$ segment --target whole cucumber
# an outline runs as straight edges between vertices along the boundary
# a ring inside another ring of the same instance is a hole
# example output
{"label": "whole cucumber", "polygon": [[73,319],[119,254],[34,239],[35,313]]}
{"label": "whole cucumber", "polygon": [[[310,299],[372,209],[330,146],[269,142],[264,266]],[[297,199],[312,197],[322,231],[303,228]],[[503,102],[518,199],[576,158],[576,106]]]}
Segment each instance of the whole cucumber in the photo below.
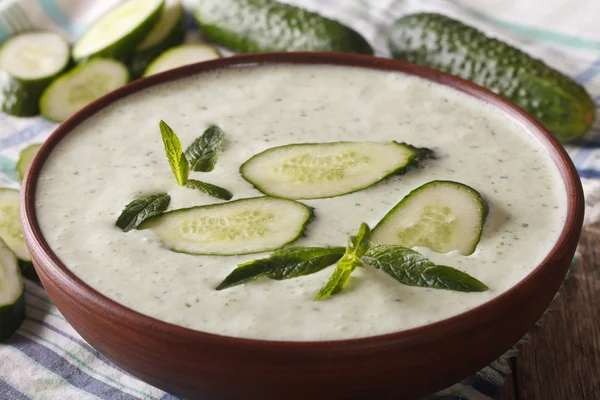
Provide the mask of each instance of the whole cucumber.
{"label": "whole cucumber", "polygon": [[338,22],[300,8],[270,0],[198,0],[195,10],[195,16],[206,38],[220,45],[242,53],[289,51],[330,51],[373,54],[372,48],[360,34]]}
{"label": "whole cucumber", "polygon": [[432,13],[418,13],[405,16],[395,21],[390,30],[388,44],[393,57],[440,70],[457,76],[483,86],[504,97],[525,110],[534,117],[561,141],[568,141],[579,138],[587,132],[593,124],[595,117],[595,104],[586,90],[576,82],[540,61],[513,47],[498,40],[490,38],[480,31],[443,15]]}

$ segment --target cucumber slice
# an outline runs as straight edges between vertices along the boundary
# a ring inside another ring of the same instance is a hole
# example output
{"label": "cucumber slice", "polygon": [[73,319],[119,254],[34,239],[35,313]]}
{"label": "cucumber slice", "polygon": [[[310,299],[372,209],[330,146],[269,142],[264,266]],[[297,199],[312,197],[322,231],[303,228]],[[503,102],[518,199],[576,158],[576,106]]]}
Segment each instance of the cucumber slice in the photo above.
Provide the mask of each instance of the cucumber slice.
{"label": "cucumber slice", "polygon": [[72,51],[73,58],[78,62],[94,56],[120,58],[128,55],[143,41],[158,21],[163,5],[163,0],[127,0],[108,12],[92,25],[75,44]]}
{"label": "cucumber slice", "polygon": [[124,64],[115,60],[97,58],[79,65],[54,81],[44,92],[40,100],[40,109],[43,116],[53,121],[61,122],[91,102],[128,82],[129,78],[128,70]]}
{"label": "cucumber slice", "polygon": [[41,146],[41,144],[32,144],[27,147],[20,152],[19,159],[16,165],[16,171],[20,181],[22,182],[24,178],[26,171],[32,160]]}
{"label": "cucumber slice", "polygon": [[20,270],[15,256],[4,242],[0,239],[0,340],[6,339],[10,336],[19,328],[25,317],[25,308],[24,285]]}
{"label": "cucumber slice", "polygon": [[15,116],[31,116],[39,114],[38,102],[42,93],[52,80],[68,67],[70,59],[69,43],[57,33],[42,31],[32,31],[17,35],[8,39],[0,49],[0,110]]}
{"label": "cucumber slice", "polygon": [[369,187],[391,175],[404,173],[407,169],[421,159],[432,155],[432,150],[416,148],[403,143],[391,142],[333,142],[322,143],[294,144],[271,148],[250,158],[239,168],[242,176],[264,194],[291,199],[312,199],[334,197],[358,191]]}
{"label": "cucumber slice", "polygon": [[167,51],[158,57],[149,65],[144,74],[144,77],[162,72],[186,65],[218,58],[220,57],[219,53],[213,48],[207,45],[196,44],[194,45],[181,45],[173,48]]}
{"label": "cucumber slice", "polygon": [[465,255],[469,255],[474,252],[479,241],[488,211],[487,205],[479,193],[467,185],[458,182],[435,180],[427,183],[412,191],[399,202],[377,225],[373,230],[371,238],[374,242],[399,245],[409,248],[416,246],[427,247],[439,253],[445,253],[456,250]]}
{"label": "cucumber slice", "polygon": [[205,255],[238,255],[256,253],[279,249],[300,237],[312,215],[312,210],[304,204],[294,201],[269,197],[258,197],[238,200],[220,204],[195,207],[171,211],[149,219],[143,222],[137,229],[151,229],[167,248],[177,252]]}
{"label": "cucumber slice", "polygon": [[186,34],[184,13],[180,0],[165,0],[164,6],[160,16],[159,20],[148,35],[141,44],[137,47],[132,59],[128,62],[128,66],[133,79],[141,77],[151,62],[168,49],[183,43]]}
{"label": "cucumber slice", "polygon": [[31,261],[31,259],[24,240],[20,223],[19,208],[20,195],[18,190],[13,189],[1,188],[0,191],[0,237],[17,257],[20,260],[27,261]]}

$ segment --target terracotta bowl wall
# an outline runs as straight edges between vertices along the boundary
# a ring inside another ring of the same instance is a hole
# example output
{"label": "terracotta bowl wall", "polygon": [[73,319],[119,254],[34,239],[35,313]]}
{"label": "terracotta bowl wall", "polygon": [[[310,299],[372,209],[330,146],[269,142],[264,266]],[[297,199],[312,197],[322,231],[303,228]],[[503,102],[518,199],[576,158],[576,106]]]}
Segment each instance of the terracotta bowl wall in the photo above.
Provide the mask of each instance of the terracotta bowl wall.
{"label": "terracotta bowl wall", "polygon": [[[354,55],[327,53],[277,53],[238,56],[187,66],[131,83],[94,102],[63,123],[45,143],[34,160],[26,177],[21,200],[21,216],[25,238],[36,269],[51,298],[74,328],[93,346],[125,370],[158,387],[180,396],[203,399],[409,399],[442,389],[479,370],[494,360],[520,339],[543,313],[560,287],[573,257],[582,226],[584,203],[580,181],[568,156],[560,144],[527,114],[500,97],[476,85],[434,70],[393,60]],[[406,331],[361,339],[320,342],[284,342],[241,339],[198,332],[162,322],[130,310],[97,292],[74,275],[51,250],[42,235],[36,218],[35,203],[36,182],[43,164],[55,145],[81,122],[113,101],[150,86],[215,69],[291,63],[296,64],[332,64],[399,72],[417,76],[449,86],[496,106],[510,117],[529,128],[551,155],[558,166],[568,191],[568,215],[563,231],[551,252],[533,272],[509,291],[474,309],[443,321]]]}

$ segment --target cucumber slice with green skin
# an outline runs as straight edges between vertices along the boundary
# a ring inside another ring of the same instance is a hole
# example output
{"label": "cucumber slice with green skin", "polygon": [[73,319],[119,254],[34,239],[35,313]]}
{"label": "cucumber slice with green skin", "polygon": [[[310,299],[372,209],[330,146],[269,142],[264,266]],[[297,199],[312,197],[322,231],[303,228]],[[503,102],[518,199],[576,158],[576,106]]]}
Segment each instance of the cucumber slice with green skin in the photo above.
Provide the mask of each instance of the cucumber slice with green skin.
{"label": "cucumber slice with green skin", "polygon": [[279,249],[297,239],[302,235],[306,225],[312,217],[312,210],[304,204],[290,200],[268,197],[259,197],[238,200],[220,204],[195,207],[171,211],[144,221],[137,229],[151,229],[166,247],[175,252],[204,255],[239,255],[256,253]]}
{"label": "cucumber slice with green skin", "polygon": [[78,63],[92,57],[103,57],[122,58],[133,52],[144,40],[158,21],[163,7],[163,0],[127,0],[105,14],[91,26],[75,44],[72,51],[73,57]]}
{"label": "cucumber slice with green skin", "polygon": [[96,58],[77,66],[70,71],[56,79],[44,92],[40,100],[40,109],[43,116],[52,121],[61,122],[88,104],[100,97],[126,84],[129,79],[129,74],[125,65],[115,60]]}
{"label": "cucumber slice with green skin", "polygon": [[173,48],[167,51],[155,59],[148,67],[143,76],[145,77],[186,65],[215,59],[220,57],[219,53],[213,48],[207,45],[195,44],[197,45],[181,45]]}
{"label": "cucumber slice with green skin", "polygon": [[392,175],[404,173],[421,159],[431,157],[434,153],[429,149],[413,147],[404,143],[392,142],[333,142],[323,143],[294,144],[271,148],[250,158],[239,168],[242,176],[264,194],[291,199],[313,199],[334,197],[365,189]]}
{"label": "cucumber slice with green skin", "polygon": [[133,80],[141,77],[151,62],[157,57],[168,49],[183,43],[186,34],[184,13],[180,0],[166,0],[158,22],[142,43],[137,47],[136,51],[131,60],[127,63]]}
{"label": "cucumber slice with green skin", "polygon": [[24,240],[20,223],[19,212],[19,203],[20,195],[18,190],[3,188],[0,191],[0,237],[17,257],[19,260],[28,261],[32,261]]}
{"label": "cucumber slice with green skin", "polygon": [[25,317],[25,308],[24,285],[20,270],[15,256],[4,242],[0,239],[0,340],[4,340],[13,334],[19,328]]}
{"label": "cucumber slice with green skin", "polygon": [[19,159],[16,165],[16,171],[20,181],[22,182],[24,178],[26,171],[32,160],[41,146],[41,144],[33,144],[23,149],[20,153]]}
{"label": "cucumber slice with green skin", "polygon": [[45,31],[31,31],[14,36],[8,39],[0,49],[0,110],[12,115],[25,117],[39,114],[38,101],[45,88],[50,84],[52,80],[68,67],[70,60],[70,51],[68,42],[59,34]]}
{"label": "cucumber slice with green skin", "polygon": [[435,180],[427,183],[412,191],[399,202],[377,225],[373,230],[371,238],[373,242],[398,245],[409,248],[416,246],[427,247],[439,253],[445,253],[456,250],[465,255],[469,255],[474,252],[480,239],[488,211],[488,206],[479,193],[471,187],[459,182]]}

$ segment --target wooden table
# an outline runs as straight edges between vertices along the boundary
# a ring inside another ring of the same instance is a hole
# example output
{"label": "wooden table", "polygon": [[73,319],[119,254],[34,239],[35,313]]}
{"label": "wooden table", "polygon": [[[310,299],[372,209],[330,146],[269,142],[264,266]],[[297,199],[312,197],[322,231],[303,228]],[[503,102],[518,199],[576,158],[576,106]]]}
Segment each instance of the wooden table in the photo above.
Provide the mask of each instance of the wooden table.
{"label": "wooden table", "polygon": [[513,374],[503,389],[500,400],[600,400],[600,239],[591,243],[590,237],[600,238],[600,224],[586,229],[582,238],[583,255],[581,264],[561,288],[559,297],[555,299],[543,321],[542,326],[534,328],[531,333],[529,342],[522,345],[519,356],[512,360]]}

